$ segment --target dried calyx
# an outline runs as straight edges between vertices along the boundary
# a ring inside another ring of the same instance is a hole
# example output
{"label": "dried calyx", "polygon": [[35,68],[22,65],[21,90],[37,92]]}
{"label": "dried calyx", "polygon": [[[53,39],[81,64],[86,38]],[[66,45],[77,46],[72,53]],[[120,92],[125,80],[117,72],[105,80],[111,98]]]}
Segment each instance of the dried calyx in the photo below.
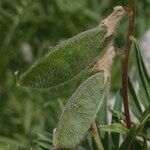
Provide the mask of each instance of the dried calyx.
{"label": "dried calyx", "polygon": [[108,79],[109,80],[111,70],[113,62],[113,59],[115,56],[114,46],[113,45],[109,47],[103,57],[99,59],[99,60],[96,64],[91,70],[91,71],[95,72],[104,71],[104,79],[106,83]]}
{"label": "dried calyx", "polygon": [[105,19],[101,21],[100,26],[107,28],[107,35],[105,36],[109,36],[116,33],[116,29],[117,29],[121,19],[122,19],[122,18],[126,13],[125,9],[121,6],[116,6],[115,8],[114,6],[113,12]]}

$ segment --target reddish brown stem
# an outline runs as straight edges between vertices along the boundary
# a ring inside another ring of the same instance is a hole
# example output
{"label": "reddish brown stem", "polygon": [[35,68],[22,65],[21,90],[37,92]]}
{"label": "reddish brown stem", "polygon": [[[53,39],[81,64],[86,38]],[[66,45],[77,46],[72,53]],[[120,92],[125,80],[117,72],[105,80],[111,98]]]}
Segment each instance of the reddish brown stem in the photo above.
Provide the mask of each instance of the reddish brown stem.
{"label": "reddish brown stem", "polygon": [[[122,92],[123,102],[125,114],[126,120],[126,124],[127,128],[131,129],[131,122],[129,109],[128,98],[128,61],[131,47],[132,41],[130,37],[134,35],[135,18],[136,12],[136,2],[137,4],[136,0],[131,0],[131,5],[130,9],[132,12],[130,16],[128,30],[127,38],[126,43],[124,55],[122,58],[121,62],[122,70]],[[133,145],[131,145],[130,150],[133,150]]]}
{"label": "reddish brown stem", "polygon": [[126,120],[126,124],[127,128],[129,128],[130,130],[131,126],[131,122],[129,110],[128,97],[128,87],[127,89],[128,85],[128,63],[127,59],[124,58],[126,57],[123,57],[121,62],[122,70],[122,93],[123,101],[124,109]]}

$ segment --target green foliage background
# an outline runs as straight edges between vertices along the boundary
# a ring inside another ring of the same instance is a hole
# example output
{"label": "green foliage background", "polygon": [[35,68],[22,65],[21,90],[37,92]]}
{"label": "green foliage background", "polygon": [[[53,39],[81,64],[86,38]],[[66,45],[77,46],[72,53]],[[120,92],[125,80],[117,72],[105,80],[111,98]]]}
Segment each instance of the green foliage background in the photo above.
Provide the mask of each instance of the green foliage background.
{"label": "green foliage background", "polygon": [[[68,98],[79,84],[81,79],[79,79],[75,82],[68,83],[63,87],[58,89],[42,91],[17,87],[16,84],[14,72],[18,70],[20,74],[28,68],[32,63],[45,54],[48,50],[59,42],[63,40],[95,26],[112,11],[113,7],[119,5],[123,5],[128,6],[130,1],[118,0],[20,0],[0,0],[0,150],[9,149],[9,148],[14,149],[19,145],[23,149],[28,149],[33,145],[38,133],[46,131],[52,133],[53,128],[55,128],[65,103]],[[150,0],[139,0],[138,5],[138,11],[136,23],[136,37],[140,38],[143,34],[150,26],[150,21],[147,20],[150,16]],[[120,77],[119,70],[120,64],[118,63],[119,57],[114,64],[111,90],[115,91],[118,90],[120,86]],[[118,32],[119,33],[116,39],[116,45],[120,47],[124,46],[127,30],[127,18],[125,18]],[[33,57],[33,60],[29,62],[25,61],[23,54],[21,52],[21,48],[24,43],[30,46]]]}

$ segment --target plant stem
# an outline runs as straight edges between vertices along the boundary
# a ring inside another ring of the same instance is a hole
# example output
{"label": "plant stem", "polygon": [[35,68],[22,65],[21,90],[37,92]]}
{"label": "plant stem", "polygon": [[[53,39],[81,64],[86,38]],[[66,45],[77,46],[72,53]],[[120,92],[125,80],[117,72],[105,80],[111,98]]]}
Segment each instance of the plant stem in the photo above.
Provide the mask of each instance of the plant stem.
{"label": "plant stem", "polygon": [[101,144],[101,139],[100,139],[97,127],[97,126],[95,122],[91,125],[90,132],[91,130],[91,134],[93,137],[97,146],[98,150],[104,150],[102,143]]}
{"label": "plant stem", "polygon": [[[135,23],[136,7],[137,1],[135,0],[131,0],[131,4],[130,8],[132,12],[131,17],[130,15],[129,22],[128,31],[126,43],[125,50],[124,54],[121,61],[122,73],[122,93],[124,108],[126,120],[126,124],[127,128],[131,129],[131,122],[129,110],[128,95],[128,62],[131,46],[132,43],[131,36],[135,35],[134,34]],[[131,150],[133,149],[133,147],[131,144]]]}
{"label": "plant stem", "polygon": [[131,0],[131,5],[130,10],[131,8],[132,13],[129,19],[129,24],[127,38],[125,50],[125,56],[128,62],[128,60],[131,47],[132,41],[130,37],[134,35],[135,23],[136,12],[137,0]]}
{"label": "plant stem", "polygon": [[126,124],[128,129],[129,128],[130,130],[131,126],[131,122],[129,110],[128,97],[128,62],[130,50],[132,42],[131,38],[129,37],[133,36],[134,32],[135,17],[136,11],[136,0],[132,0],[131,6],[130,10],[131,8],[132,13],[129,20],[129,24],[127,38],[126,43],[125,52],[123,56],[121,61],[122,69],[122,94],[124,106],[125,115],[126,119]]}

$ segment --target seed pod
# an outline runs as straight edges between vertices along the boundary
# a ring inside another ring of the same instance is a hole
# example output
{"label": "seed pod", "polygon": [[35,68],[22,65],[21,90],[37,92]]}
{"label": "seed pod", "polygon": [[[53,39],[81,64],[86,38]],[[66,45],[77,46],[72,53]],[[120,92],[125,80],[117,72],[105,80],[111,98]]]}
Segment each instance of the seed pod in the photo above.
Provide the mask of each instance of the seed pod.
{"label": "seed pod", "polygon": [[105,86],[104,81],[104,72],[100,72],[88,78],[84,83],[81,84],[81,85],[72,96],[67,103],[64,111],[58,124],[58,126],[54,134],[53,141],[53,145],[58,148],[72,148],[76,146],[81,140],[85,135],[89,129],[91,124],[94,122],[96,115],[102,103],[102,96],[104,89]]}
{"label": "seed pod", "polygon": [[114,10],[112,14],[102,21],[100,25],[94,28],[84,32],[59,44],[53,48],[52,49],[51,51],[42,58],[33,64],[26,72],[22,74],[18,81],[17,85],[27,86],[37,88],[46,88],[53,87],[59,85],[76,76],[80,73],[85,73],[88,68],[96,62],[105,52],[109,45],[113,43],[114,36],[120,20],[125,13],[124,9],[120,6],[114,8]]}

